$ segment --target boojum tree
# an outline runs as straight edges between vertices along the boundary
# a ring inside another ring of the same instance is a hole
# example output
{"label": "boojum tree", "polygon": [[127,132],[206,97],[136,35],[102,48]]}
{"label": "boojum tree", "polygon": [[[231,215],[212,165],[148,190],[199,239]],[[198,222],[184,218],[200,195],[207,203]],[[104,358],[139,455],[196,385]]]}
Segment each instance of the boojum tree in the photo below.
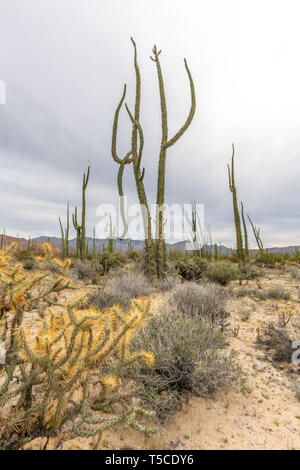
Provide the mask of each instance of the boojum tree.
{"label": "boojum tree", "polygon": [[66,229],[63,229],[63,225],[62,224],[61,219],[59,216],[59,221],[61,232],[61,236],[62,256],[64,257],[68,257],[69,255],[69,209],[69,203],[68,201],[67,208],[67,218]]}
{"label": "boojum tree", "polygon": [[[234,144],[232,144],[232,153],[231,166],[227,163],[228,172],[229,188],[232,194],[233,204],[234,220],[235,224],[236,240],[236,250],[240,271],[242,275],[245,269],[245,265],[248,261],[249,257],[248,240],[247,229],[244,216],[244,212],[243,203],[241,203],[241,216],[240,215],[239,210],[237,196],[237,190],[235,182],[235,174],[234,161],[235,151]],[[244,242],[243,239],[241,225],[241,217],[242,217],[243,226],[244,230]]]}
{"label": "boojum tree", "polygon": [[77,256],[80,256],[81,258],[85,258],[87,254],[86,233],[86,191],[89,180],[90,172],[90,166],[89,164],[87,172],[83,174],[82,193],[82,211],[81,224],[78,223],[78,218],[77,207],[75,207],[75,211],[72,217],[73,225],[77,233],[77,243],[76,241]]}
{"label": "boojum tree", "polygon": [[141,75],[137,60],[137,46],[131,37],[134,50],[134,66],[136,79],[135,100],[134,110],[132,113],[125,102],[125,107],[132,125],[131,140],[131,147],[122,158],[117,154],[117,135],[119,114],[126,96],[126,84],[124,85],[123,94],[115,112],[112,136],[112,158],[119,164],[118,179],[118,188],[120,199],[120,211],[124,228],[123,239],[127,231],[127,224],[124,207],[123,174],[126,165],[132,165],[139,202],[141,206],[145,239],[145,271],[151,276],[163,277],[166,270],[166,251],[164,239],[164,217],[166,165],[167,150],[177,142],[191,124],[195,113],[196,103],[194,83],[185,58],[184,63],[190,84],[191,102],[189,113],[185,123],[171,139],[168,134],[168,120],[164,81],[159,57],[161,53],[154,44],[151,59],[155,64],[158,78],[161,113],[161,126],[162,130],[159,157],[157,180],[156,212],[156,228],[155,237],[153,237],[151,216],[149,202],[144,183],[145,169],[141,166],[144,144],[144,135],[140,120],[141,92]]}
{"label": "boojum tree", "polygon": [[255,226],[251,219],[249,215],[248,214],[248,219],[251,225],[256,242],[258,247],[259,253],[261,256],[264,255],[264,248],[263,243],[260,236],[260,228]]}

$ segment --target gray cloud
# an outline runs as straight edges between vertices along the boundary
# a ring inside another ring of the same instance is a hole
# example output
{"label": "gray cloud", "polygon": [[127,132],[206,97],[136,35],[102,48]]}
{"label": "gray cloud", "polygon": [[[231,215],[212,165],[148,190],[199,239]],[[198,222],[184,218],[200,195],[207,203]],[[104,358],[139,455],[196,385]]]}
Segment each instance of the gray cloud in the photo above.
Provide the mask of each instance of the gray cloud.
{"label": "gray cloud", "polygon": [[[162,50],[161,58],[167,93],[170,135],[175,133],[187,115],[189,103],[189,89],[182,58],[187,58],[194,78],[197,96],[197,113],[191,127],[179,143],[169,151],[167,165],[167,202],[188,203],[193,198],[205,205],[206,223],[210,225],[215,241],[234,245],[231,199],[228,189],[226,164],[231,158],[231,141],[236,143],[236,168],[239,193],[247,211],[261,228],[266,245],[299,244],[299,211],[298,203],[300,139],[300,69],[298,57],[300,34],[298,23],[300,8],[297,1],[267,1],[213,0],[209,2],[194,0],[184,3],[178,0],[126,0],[100,1],[64,0],[2,0],[0,8],[0,80],[5,81],[7,89],[7,105],[0,105],[0,192],[1,224],[10,233],[59,235],[57,218],[64,215],[67,200],[79,205],[82,173],[90,161],[92,166],[91,180],[88,192],[88,226],[90,233],[96,222],[96,208],[99,203],[117,201],[116,180],[118,167],[112,160],[110,152],[113,115],[125,81],[128,86],[128,104],[132,107],[134,99],[134,75],[130,35],[136,39],[142,78],[142,120],[145,136],[146,185],[153,201],[155,197],[155,183],[160,134],[159,95],[154,65],[149,59],[154,41]],[[123,111],[120,122],[118,147],[121,154],[127,152],[130,143],[128,118]],[[126,175],[127,194],[132,202],[135,198],[132,175]]]}

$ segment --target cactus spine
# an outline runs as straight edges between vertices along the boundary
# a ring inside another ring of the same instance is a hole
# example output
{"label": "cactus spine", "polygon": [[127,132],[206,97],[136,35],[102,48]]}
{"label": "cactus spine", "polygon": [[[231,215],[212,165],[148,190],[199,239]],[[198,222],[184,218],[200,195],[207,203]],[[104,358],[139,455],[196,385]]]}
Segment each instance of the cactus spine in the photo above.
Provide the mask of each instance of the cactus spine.
{"label": "cactus spine", "polygon": [[60,217],[59,218],[59,222],[61,231],[61,235],[62,245],[61,243],[62,251],[62,256],[64,257],[68,257],[69,255],[69,209],[69,203],[68,201],[67,208],[67,223],[66,228],[64,231],[62,224]]}
{"label": "cactus spine", "polygon": [[131,38],[134,49],[134,65],[136,77],[136,90],[134,114],[131,113],[126,103],[125,107],[132,124],[131,148],[123,158],[118,157],[116,147],[117,133],[119,114],[126,95],[126,85],[124,85],[123,94],[120,102],[115,112],[112,137],[112,155],[114,160],[119,164],[118,181],[118,189],[121,202],[121,214],[124,227],[123,239],[127,230],[127,224],[124,211],[123,192],[123,174],[126,165],[132,163],[138,196],[142,209],[143,220],[145,239],[145,266],[148,274],[160,277],[164,276],[166,268],[166,254],[163,230],[164,222],[163,213],[165,198],[165,173],[167,149],[176,143],[190,125],[195,114],[196,104],[194,85],[186,60],[184,59],[185,68],[187,72],[190,84],[191,94],[191,105],[188,117],[184,124],[172,138],[168,141],[168,132],[167,109],[163,78],[159,59],[160,51],[154,46],[152,59],[156,64],[159,88],[161,111],[161,119],[162,133],[159,158],[157,188],[157,199],[156,242],[153,241],[150,211],[147,197],[144,185],[145,168],[141,169],[141,162],[144,144],[144,136],[140,121],[141,81],[140,71],[137,60],[137,49],[134,40]]}

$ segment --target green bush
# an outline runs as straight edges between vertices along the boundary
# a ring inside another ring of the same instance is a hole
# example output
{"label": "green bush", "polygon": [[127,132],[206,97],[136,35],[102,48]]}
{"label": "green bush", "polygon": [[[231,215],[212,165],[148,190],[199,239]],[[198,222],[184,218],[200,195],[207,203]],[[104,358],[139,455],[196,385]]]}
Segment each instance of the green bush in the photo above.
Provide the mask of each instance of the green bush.
{"label": "green bush", "polygon": [[259,255],[258,255],[255,261],[258,264],[264,265],[268,267],[284,266],[286,263],[286,259],[283,254],[277,253],[264,253]]}
{"label": "green bush", "polygon": [[126,264],[126,257],[124,254],[120,253],[110,253],[107,251],[105,251],[99,255],[97,259],[98,263],[97,269],[105,274],[112,268],[118,267]]}
{"label": "green bush", "polygon": [[198,280],[202,279],[207,268],[208,264],[206,260],[200,257],[196,256],[190,259],[184,258],[178,260],[175,266],[178,272],[182,279],[190,281],[191,280]]}
{"label": "green bush", "polygon": [[221,262],[215,262],[210,264],[207,269],[206,273],[206,277],[211,281],[216,282],[224,286],[228,284],[232,280],[238,279],[239,275],[237,267],[227,262],[219,261]]}
{"label": "green bush", "polygon": [[198,396],[212,396],[214,392],[221,388],[230,389],[241,383],[242,378],[241,371],[235,361],[235,353],[230,353],[227,357],[221,350],[226,346],[223,335],[210,326],[203,319],[183,315],[177,312],[163,312],[151,318],[144,329],[137,334],[132,343],[133,350],[150,349],[155,353],[156,359],[154,366],[150,369],[142,366],[131,370],[130,377],[136,381],[140,397],[149,408],[155,411],[159,420],[163,421],[176,410],[177,406],[183,399],[182,392],[189,391]]}
{"label": "green bush", "polygon": [[245,266],[243,274],[243,278],[247,280],[251,280],[256,278],[260,276],[260,271],[255,266],[251,265],[246,265],[248,266]]}
{"label": "green bush", "polygon": [[137,251],[132,251],[127,254],[128,259],[135,261],[137,261],[141,259],[142,258],[141,253],[140,253]]}

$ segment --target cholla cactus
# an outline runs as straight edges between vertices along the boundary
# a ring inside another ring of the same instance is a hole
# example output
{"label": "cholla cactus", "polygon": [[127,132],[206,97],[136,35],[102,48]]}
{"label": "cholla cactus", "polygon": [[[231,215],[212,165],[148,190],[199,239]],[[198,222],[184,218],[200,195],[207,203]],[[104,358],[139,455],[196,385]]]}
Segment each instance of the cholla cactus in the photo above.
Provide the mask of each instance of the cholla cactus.
{"label": "cholla cactus", "polygon": [[[70,260],[62,260],[53,256],[51,244],[46,243],[42,245],[42,256],[36,256],[35,259],[38,269],[32,272],[26,271],[21,263],[14,263],[13,258],[14,251],[17,247],[16,244],[11,245],[8,249],[0,251],[0,325],[1,335],[7,344],[7,356],[9,362],[14,352],[15,339],[14,330],[22,324],[24,313],[32,310],[55,304],[55,297],[64,290],[72,288],[71,281],[65,278],[66,272],[70,266]],[[52,267],[61,274],[55,279],[49,279],[54,276],[46,269]],[[9,322],[4,316],[9,311]]]}
{"label": "cholla cactus", "polygon": [[237,197],[237,191],[235,183],[234,159],[235,151],[234,144],[232,144],[232,155],[231,166],[227,165],[228,170],[229,188],[232,194],[233,202],[233,207],[234,217],[236,236],[236,249],[239,266],[241,274],[243,274],[245,269],[245,265],[249,260],[248,236],[247,232],[247,228],[245,220],[244,213],[243,203],[241,201],[241,215],[243,224],[244,234],[244,242],[242,237],[241,223]]}
{"label": "cholla cactus", "polygon": [[[46,277],[50,273],[26,273],[20,262],[14,265],[12,249],[0,252],[0,304],[2,315],[0,326],[2,330],[1,339],[6,342],[8,360],[0,376],[0,449],[8,441],[18,448],[37,428],[69,431],[81,436],[95,436],[98,444],[102,432],[120,423],[149,434],[155,430],[139,424],[139,416],[153,416],[151,412],[143,410],[135,396],[133,384],[122,383],[119,373],[121,369],[132,366],[139,362],[151,367],[156,359],[151,351],[130,352],[130,343],[137,329],[141,327],[150,315],[149,306],[145,301],[133,303],[125,313],[119,306],[104,312],[88,307],[84,310],[77,310],[85,304],[85,299],[78,294],[74,294],[69,300],[60,301],[59,296],[66,289],[71,287],[70,282],[64,276],[52,281]],[[30,325],[23,321],[25,312],[36,310],[36,321]],[[51,245],[45,244],[44,249],[44,257],[49,258]],[[5,314],[12,315],[12,320],[4,318]],[[39,256],[37,263],[43,262]]]}
{"label": "cholla cactus", "polygon": [[77,256],[80,256],[81,258],[85,258],[88,252],[88,249],[86,239],[86,191],[89,180],[90,174],[90,166],[89,164],[87,172],[83,174],[82,193],[82,209],[81,224],[78,223],[77,207],[75,207],[75,212],[72,216],[73,225],[77,233]]}

